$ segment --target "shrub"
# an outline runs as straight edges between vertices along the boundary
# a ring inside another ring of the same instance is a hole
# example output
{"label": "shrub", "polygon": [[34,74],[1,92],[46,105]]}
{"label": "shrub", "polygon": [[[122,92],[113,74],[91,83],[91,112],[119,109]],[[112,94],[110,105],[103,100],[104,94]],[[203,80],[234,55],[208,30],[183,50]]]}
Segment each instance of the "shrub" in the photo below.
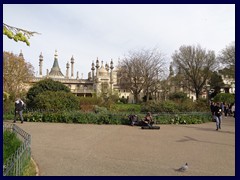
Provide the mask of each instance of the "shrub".
{"label": "shrub", "polygon": [[198,101],[194,102],[190,99],[189,100],[188,98],[181,101],[175,101],[169,100],[160,102],[150,101],[141,105],[141,112],[147,112],[149,111],[153,113],[163,112],[166,113],[170,113],[189,112],[207,112],[209,111],[209,107],[207,103],[206,99],[199,99]]}
{"label": "shrub", "polygon": [[[35,122],[54,122],[69,123],[92,124],[129,124],[128,114],[124,113],[113,113],[109,112],[105,107],[105,109],[101,107],[101,111],[100,109],[97,114],[92,112],[88,113],[84,113],[79,111],[74,111],[66,112],[68,111],[56,112],[30,112],[23,114],[24,118],[28,121]],[[160,114],[155,114],[154,113],[153,118],[157,124],[194,124],[207,122],[211,121],[212,117],[210,113],[176,113],[178,114],[172,113],[162,113]],[[138,118],[139,120],[143,119],[145,115],[146,114],[138,114],[137,112]]]}
{"label": "shrub", "polygon": [[23,117],[29,122],[54,122],[71,123],[92,124],[128,124],[128,118],[126,114],[120,114],[122,113],[114,114],[113,114],[108,111],[102,110],[104,111],[100,111],[97,113],[89,112],[91,113],[83,113],[79,111],[73,111],[69,112],[65,111],[61,112],[29,112],[24,114]]}
{"label": "shrub", "polygon": [[234,94],[224,93],[220,93],[216,95],[213,100],[216,102],[223,102],[231,104],[235,102],[235,95]]}
{"label": "shrub", "polygon": [[97,97],[79,97],[80,105],[100,105],[102,103],[102,99]]}
{"label": "shrub", "polygon": [[186,100],[188,98],[186,93],[182,92],[177,92],[169,94],[169,99],[173,101],[181,101],[179,102]]}
{"label": "shrub", "polygon": [[35,97],[36,99],[37,95],[42,93],[46,91],[55,91],[53,92],[59,91],[70,92],[70,91],[69,87],[66,86],[60,82],[52,80],[53,79],[45,79],[38,82],[31,87],[27,93],[27,105],[32,108],[35,108],[36,106]]}
{"label": "shrub", "polygon": [[119,104],[114,104],[112,108],[113,111],[116,112],[128,112],[130,113],[134,112],[135,113],[139,113],[141,110],[141,105],[137,104],[123,104],[117,103]]}
{"label": "shrub", "polygon": [[177,103],[176,103],[172,101],[168,100],[169,101],[164,101],[160,102],[150,101],[146,103],[142,104],[142,106],[141,111],[144,112],[153,112],[151,113],[163,112],[174,113],[179,112],[178,106]]}
{"label": "shrub", "polygon": [[156,119],[157,124],[198,124],[207,122],[211,121],[212,116],[211,115],[210,113],[188,113],[180,114],[182,113],[176,114],[168,114],[164,113],[166,114],[161,114],[154,116],[155,121]]}
{"label": "shrub", "polygon": [[201,112],[205,112],[210,111],[210,109],[209,104],[207,99],[203,99],[202,98],[198,99],[195,103],[195,111]]}
{"label": "shrub", "polygon": [[45,110],[61,111],[65,110],[66,111],[75,110],[79,109],[79,102],[78,97],[69,92],[60,91],[56,92],[48,91],[44,91],[46,92],[41,93],[36,96],[34,101],[35,103],[35,108]]}

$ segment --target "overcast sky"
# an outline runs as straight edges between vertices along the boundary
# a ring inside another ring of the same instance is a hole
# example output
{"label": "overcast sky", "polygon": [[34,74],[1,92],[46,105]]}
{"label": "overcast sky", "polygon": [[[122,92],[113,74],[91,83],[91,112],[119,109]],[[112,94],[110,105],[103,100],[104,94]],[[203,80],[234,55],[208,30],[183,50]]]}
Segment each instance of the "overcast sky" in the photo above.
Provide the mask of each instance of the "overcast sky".
{"label": "overcast sky", "polygon": [[83,73],[85,79],[90,71],[92,61],[96,62],[97,56],[100,61],[109,62],[113,58],[114,65],[130,51],[144,48],[149,49],[157,47],[165,56],[168,65],[171,60],[171,56],[174,51],[179,49],[180,45],[195,45],[200,44],[204,49],[213,50],[217,54],[228,45],[235,40],[235,4],[219,4],[177,5],[155,4],[151,5],[141,4],[115,4],[110,5],[98,4],[81,4],[77,5],[63,4],[59,5],[55,4],[48,4],[44,5],[34,4],[19,4],[15,5],[11,4],[3,4],[3,22],[9,25],[32,31],[36,31],[42,34],[30,37],[30,48],[24,43],[11,40],[4,36],[3,39],[3,50],[19,54],[21,49],[24,55],[24,58],[34,66],[37,75],[39,72],[39,56],[42,51],[43,57],[43,74],[46,75],[46,68],[50,71],[53,64],[55,50],[58,50],[58,55],[59,63],[62,73],[66,74],[66,64],[73,56],[75,60],[74,77],[76,77],[76,72],[79,71],[79,77]]}

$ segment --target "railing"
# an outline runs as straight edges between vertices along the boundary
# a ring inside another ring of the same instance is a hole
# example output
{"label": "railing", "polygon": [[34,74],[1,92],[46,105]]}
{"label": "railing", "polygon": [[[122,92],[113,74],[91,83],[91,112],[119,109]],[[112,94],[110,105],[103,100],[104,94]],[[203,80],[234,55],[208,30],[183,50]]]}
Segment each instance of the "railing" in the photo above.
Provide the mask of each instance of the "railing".
{"label": "railing", "polygon": [[3,130],[8,130],[16,134],[18,138],[22,141],[22,144],[21,145],[13,155],[8,158],[6,162],[3,166],[3,176],[19,176],[23,175],[23,172],[24,168],[31,158],[31,136],[23,130],[16,125],[14,124],[4,124],[3,126]]}

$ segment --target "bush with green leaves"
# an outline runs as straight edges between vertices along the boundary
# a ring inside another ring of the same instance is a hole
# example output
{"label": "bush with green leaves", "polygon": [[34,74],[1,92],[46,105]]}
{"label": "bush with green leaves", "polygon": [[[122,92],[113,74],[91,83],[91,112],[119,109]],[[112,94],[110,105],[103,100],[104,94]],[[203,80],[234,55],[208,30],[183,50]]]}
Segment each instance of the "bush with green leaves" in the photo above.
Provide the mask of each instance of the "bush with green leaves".
{"label": "bush with green leaves", "polygon": [[60,82],[52,80],[53,79],[48,78],[43,80],[42,80],[38,82],[31,87],[27,93],[27,104],[28,108],[32,108],[35,109],[37,105],[35,101],[36,96],[46,91],[51,91],[55,92],[60,91],[69,92],[70,94],[70,88]]}
{"label": "bush with green leaves", "polygon": [[167,100],[169,101],[164,101],[160,102],[150,101],[146,103],[142,104],[142,106],[141,111],[144,112],[150,112],[154,113],[161,112],[165,112],[174,113],[179,112],[179,108],[178,108],[179,106],[173,101]]}
{"label": "bush with green leaves", "polygon": [[224,102],[230,104],[234,103],[235,101],[235,94],[225,93],[220,93],[216,95],[213,100],[215,102]]}
{"label": "bush with green leaves", "polygon": [[141,110],[141,105],[137,104],[129,104],[117,103],[113,105],[112,110],[112,111],[117,112],[123,112],[134,113],[132,112],[136,113],[139,113]]}
{"label": "bush with green leaves", "polygon": [[154,113],[163,112],[171,113],[186,112],[208,112],[209,110],[209,106],[206,99],[199,99],[199,100],[194,102],[190,99],[186,98],[188,99],[186,99],[179,101],[175,101],[169,100],[160,102],[150,101],[141,105],[141,111],[144,112],[150,112]]}
{"label": "bush with green leaves", "polygon": [[46,92],[41,93],[36,96],[34,100],[35,104],[35,108],[38,109],[44,110],[59,111],[66,110],[64,111],[78,110],[79,108],[79,101],[78,97],[71,93],[62,91],[55,92],[49,91],[44,91]]}
{"label": "bush with green leaves", "polygon": [[167,113],[156,115],[155,114],[154,118],[157,124],[198,124],[208,122],[212,120],[212,117],[210,113],[195,113],[191,112],[193,113],[181,113],[173,114]]}
{"label": "bush with green leaves", "polygon": [[89,113],[85,113],[78,111],[74,111],[50,112],[44,111],[40,112],[34,111],[36,112],[32,112],[24,113],[23,115],[24,119],[29,122],[51,122],[70,123],[91,124],[129,124],[128,115],[120,113],[114,114],[113,114],[108,111],[102,111],[98,113],[88,112]]}
{"label": "bush with green leaves", "polygon": [[181,102],[187,99],[188,98],[186,93],[182,92],[176,92],[174,93],[170,93],[169,96],[169,100]]}
{"label": "bush with green leaves", "polygon": [[102,98],[100,98],[95,96],[93,97],[79,97],[80,106],[81,110],[85,112],[94,111],[94,107],[99,105],[102,104],[103,101]]}
{"label": "bush with green leaves", "polygon": [[[69,112],[65,111],[59,112],[29,112],[24,114],[24,119],[28,121],[29,122],[52,122],[69,123],[92,124],[122,124],[124,125],[129,124],[128,114],[124,113],[112,113],[106,109],[102,110],[97,113],[90,112],[86,113],[85,113],[78,111],[73,111]],[[154,114],[153,117],[154,121],[158,124],[196,124],[203,123],[211,121],[212,117],[210,113],[176,113],[178,114],[172,113],[161,113],[159,114]],[[145,114],[142,114],[136,113],[139,119],[140,120],[144,118]]]}

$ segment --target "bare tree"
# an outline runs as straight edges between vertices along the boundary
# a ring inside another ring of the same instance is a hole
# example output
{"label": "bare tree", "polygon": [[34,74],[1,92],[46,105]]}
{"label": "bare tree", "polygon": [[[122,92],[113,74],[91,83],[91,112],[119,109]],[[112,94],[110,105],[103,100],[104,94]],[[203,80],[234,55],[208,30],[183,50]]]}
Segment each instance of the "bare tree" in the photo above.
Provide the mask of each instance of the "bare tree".
{"label": "bare tree", "polygon": [[174,64],[181,69],[182,69],[184,75],[187,80],[188,78],[190,86],[189,87],[191,91],[195,92],[196,96],[196,99],[198,99],[201,92],[203,88],[206,84],[206,80],[210,77],[211,73],[216,67],[216,60],[214,51],[206,51],[204,48],[203,50],[199,44],[197,47],[193,46],[186,46],[184,45],[179,48],[179,51],[175,51],[175,52],[172,56]]}
{"label": "bare tree", "polygon": [[30,63],[24,62],[26,61],[22,58],[17,56],[12,53],[6,52],[4,52],[3,55],[3,85],[4,91],[9,93],[10,94],[14,97],[16,95],[20,93],[25,90],[25,85],[24,83],[28,81],[34,75],[34,71],[33,67]]}
{"label": "bare tree", "polygon": [[231,43],[228,47],[227,45],[226,48],[222,50],[220,54],[219,54],[217,58],[219,61],[221,63],[226,66],[229,70],[229,75],[233,76],[234,78],[235,76],[235,42]]}
{"label": "bare tree", "polygon": [[136,102],[139,102],[139,94],[144,91],[147,98],[147,100],[149,99],[149,95],[152,91],[156,91],[156,84],[162,77],[164,70],[164,65],[165,65],[163,56],[161,52],[159,52],[155,47],[154,49],[146,50],[145,49],[136,51],[130,51],[126,57],[120,62],[119,61],[119,66],[120,72],[122,76],[121,81],[121,86],[125,88],[130,90],[134,96]]}

